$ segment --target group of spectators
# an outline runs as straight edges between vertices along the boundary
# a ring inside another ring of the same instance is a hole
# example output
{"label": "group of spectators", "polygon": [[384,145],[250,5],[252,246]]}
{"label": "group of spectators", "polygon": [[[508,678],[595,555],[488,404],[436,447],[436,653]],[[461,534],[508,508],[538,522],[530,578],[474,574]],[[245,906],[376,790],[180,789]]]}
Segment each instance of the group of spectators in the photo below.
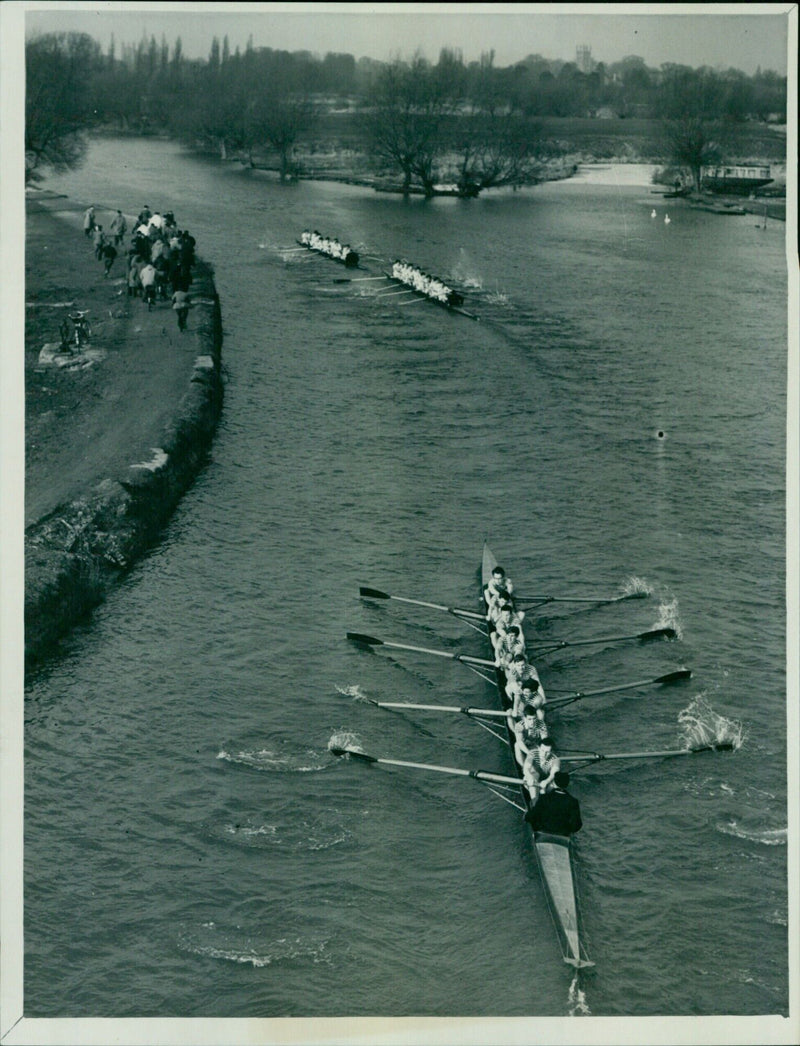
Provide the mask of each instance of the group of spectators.
{"label": "group of spectators", "polygon": [[[173,212],[153,212],[146,204],[134,221],[127,253],[127,290],[129,298],[141,297],[151,312],[157,300],[170,301],[177,315],[179,330],[185,330],[190,306],[189,291],[192,279],[196,240],[189,231],[178,228]],[[94,208],[89,206],[84,216],[84,232],[93,242],[96,258],[104,262],[104,278],[108,276],[122,246],[127,229],[126,218],[119,209],[111,222],[108,235],[96,220]]]}

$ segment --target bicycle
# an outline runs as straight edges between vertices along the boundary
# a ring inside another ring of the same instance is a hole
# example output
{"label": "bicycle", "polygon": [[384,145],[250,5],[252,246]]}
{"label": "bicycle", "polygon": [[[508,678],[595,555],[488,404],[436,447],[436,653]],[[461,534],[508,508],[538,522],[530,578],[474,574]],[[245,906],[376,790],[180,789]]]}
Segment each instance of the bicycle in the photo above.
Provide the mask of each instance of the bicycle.
{"label": "bicycle", "polygon": [[61,350],[65,352],[72,352],[74,348],[79,349],[84,345],[88,343],[91,337],[91,327],[86,317],[88,310],[84,310],[69,315],[62,323],[59,329],[61,340]]}

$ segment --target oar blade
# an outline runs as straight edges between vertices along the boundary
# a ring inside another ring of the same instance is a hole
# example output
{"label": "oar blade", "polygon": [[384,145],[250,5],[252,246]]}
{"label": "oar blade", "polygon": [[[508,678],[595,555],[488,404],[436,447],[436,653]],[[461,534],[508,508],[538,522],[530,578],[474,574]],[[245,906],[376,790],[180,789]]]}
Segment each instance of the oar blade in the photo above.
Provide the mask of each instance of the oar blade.
{"label": "oar blade", "polygon": [[378,758],[350,747],[342,746],[332,746],[329,750],[334,756],[341,757],[347,755],[360,760],[371,763],[378,762]]}
{"label": "oar blade", "polygon": [[364,598],[381,599],[387,600],[391,598],[389,594],[373,588],[362,586],[359,589],[359,595]]}
{"label": "oar blade", "polygon": [[384,645],[382,640],[361,633],[351,632],[347,632],[347,639],[357,644],[364,646],[375,646]]}
{"label": "oar blade", "polygon": [[646,642],[662,638],[667,639],[675,639],[677,635],[676,629],[669,627],[663,627],[641,633],[638,637],[641,641]]}
{"label": "oar blade", "polygon": [[692,673],[690,669],[684,668],[666,674],[657,678],[653,682],[657,684],[669,684],[691,678]]}

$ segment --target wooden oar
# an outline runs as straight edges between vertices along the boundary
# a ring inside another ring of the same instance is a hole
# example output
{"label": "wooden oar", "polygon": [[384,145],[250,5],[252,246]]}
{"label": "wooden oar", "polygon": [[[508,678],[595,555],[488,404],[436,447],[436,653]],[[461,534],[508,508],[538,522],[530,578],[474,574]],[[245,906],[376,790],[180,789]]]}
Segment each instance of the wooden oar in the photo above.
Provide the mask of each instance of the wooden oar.
{"label": "wooden oar", "polygon": [[401,295],[412,294],[416,292],[408,290],[399,289],[381,292],[380,292],[373,297],[380,298],[384,298],[392,296]]}
{"label": "wooden oar", "polygon": [[382,702],[366,697],[359,697],[358,700],[364,700],[380,708],[390,708],[422,710],[451,713],[460,713],[468,716],[498,718],[505,718],[510,714],[506,711],[468,707],[396,702]]}
{"label": "wooden oar", "polygon": [[690,678],[692,673],[690,669],[680,669],[655,678],[583,692],[578,691],[566,696],[547,701],[547,708],[556,708],[576,702],[585,698],[638,688],[650,685],[667,684]]}
{"label": "wooden oar", "polygon": [[471,664],[476,664],[491,667],[495,667],[494,661],[443,651],[387,641],[359,633],[347,632],[347,638],[355,643],[367,646],[384,646],[417,652],[425,653]]}
{"label": "wooden oar", "polygon": [[[401,302],[398,303],[398,307],[409,304],[412,304],[428,300],[424,297],[414,298],[414,299]],[[415,293],[414,291],[410,293]]]}
{"label": "wooden oar", "polygon": [[475,612],[419,600],[402,597],[394,596],[377,589],[362,586],[359,590],[359,595],[365,598],[393,600],[447,612],[454,615],[485,621],[483,615]]}
{"label": "wooden oar", "polygon": [[615,597],[564,597],[528,595],[522,596],[515,594],[515,600],[529,602],[536,607],[550,603],[566,603],[609,604],[635,599],[648,598],[649,593],[642,591],[635,592]]}
{"label": "wooden oar", "polygon": [[614,760],[652,758],[661,758],[688,755],[711,751],[733,751],[736,747],[732,741],[722,741],[693,747],[669,750],[655,751],[646,751],[610,754],[586,753],[582,755],[577,755],[558,754],[561,761],[572,761],[595,762]]}
{"label": "wooden oar", "polygon": [[349,755],[356,759],[367,762],[416,769],[431,771],[497,783],[520,786],[521,782],[519,778],[502,775],[479,770],[468,770],[451,767],[405,761],[389,758],[379,758],[350,747],[333,747],[329,750],[336,756]]}
{"label": "wooden oar", "polygon": [[365,282],[389,279],[384,275],[380,276],[358,278],[337,278],[333,281],[338,283],[343,282]]}
{"label": "wooden oar", "polygon": [[573,641],[561,640],[548,642],[542,641],[543,649],[538,652],[541,654],[546,653],[568,647],[584,646],[630,640],[650,641],[658,638],[673,639],[677,636],[675,629],[668,627],[651,630],[637,634],[599,637],[594,639]]}
{"label": "wooden oar", "polygon": [[474,321],[478,321],[480,317],[465,310],[455,306],[448,306],[451,312],[455,312],[468,318]]}

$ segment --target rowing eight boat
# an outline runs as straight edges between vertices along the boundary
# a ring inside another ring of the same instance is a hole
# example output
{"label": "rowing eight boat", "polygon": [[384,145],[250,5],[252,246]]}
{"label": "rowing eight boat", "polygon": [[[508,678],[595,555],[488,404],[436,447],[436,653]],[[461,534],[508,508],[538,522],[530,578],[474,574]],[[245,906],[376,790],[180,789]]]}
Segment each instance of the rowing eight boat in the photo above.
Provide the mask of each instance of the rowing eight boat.
{"label": "rowing eight boat", "polygon": [[[594,966],[593,961],[589,960],[582,945],[573,861],[571,837],[533,831],[535,854],[555,926],[560,940],[564,961],[577,969]],[[481,572],[483,588],[490,582],[497,561],[489,546],[484,544]],[[507,710],[512,706],[505,690],[506,679],[501,669],[495,668],[497,690],[503,709]],[[527,809],[531,810],[532,804],[527,790],[522,783],[522,769],[514,756],[515,769],[520,779],[520,789]],[[515,753],[515,741],[510,722],[507,718],[506,723],[510,752]],[[482,597],[481,606],[486,606]]]}
{"label": "rowing eight boat", "polygon": [[356,251],[349,250],[343,258],[299,240],[295,241],[302,247],[343,264],[348,268],[357,268],[359,265],[359,255]]}
{"label": "rowing eight boat", "polygon": [[418,298],[427,300],[444,308],[451,312],[457,313],[475,321],[479,320],[478,316],[467,311],[460,307],[463,297],[455,291],[452,298],[444,301],[431,295],[417,289],[392,275],[391,273],[384,271],[384,276],[393,283],[415,294]]}

